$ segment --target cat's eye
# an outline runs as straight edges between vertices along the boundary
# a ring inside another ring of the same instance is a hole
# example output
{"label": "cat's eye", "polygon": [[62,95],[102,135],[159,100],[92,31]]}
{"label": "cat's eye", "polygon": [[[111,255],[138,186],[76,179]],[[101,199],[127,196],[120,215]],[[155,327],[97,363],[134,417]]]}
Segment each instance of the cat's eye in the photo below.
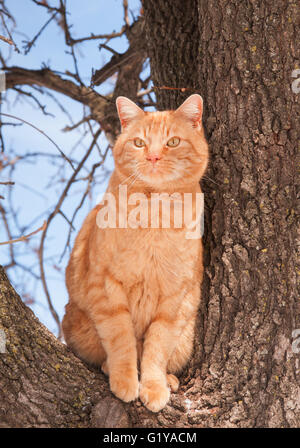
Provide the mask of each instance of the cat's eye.
{"label": "cat's eye", "polygon": [[172,137],[172,138],[168,140],[167,145],[169,147],[176,147],[178,146],[180,142],[180,138],[176,137]]}
{"label": "cat's eye", "polygon": [[134,138],[134,145],[139,148],[146,146],[145,142],[141,139],[140,138],[136,138],[135,140]]}

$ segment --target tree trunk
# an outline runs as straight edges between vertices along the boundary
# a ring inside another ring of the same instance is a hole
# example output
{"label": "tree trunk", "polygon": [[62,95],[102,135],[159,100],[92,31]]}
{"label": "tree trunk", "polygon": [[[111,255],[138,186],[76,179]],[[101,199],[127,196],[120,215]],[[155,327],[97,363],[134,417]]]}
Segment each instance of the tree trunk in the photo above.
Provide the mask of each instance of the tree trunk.
{"label": "tree trunk", "polygon": [[[295,160],[300,127],[298,97],[292,89],[292,71],[299,67],[299,46],[296,51],[296,25],[299,21],[299,9],[295,2],[265,0],[261,2],[247,1],[238,2],[232,1],[164,1],[144,0],[147,40],[150,46],[151,68],[160,107],[176,108],[181,96],[196,92],[203,95],[205,112],[204,118],[211,154],[210,168],[203,185],[207,205],[205,238],[206,270],[196,355],[188,377],[193,377],[186,386],[184,394],[190,409],[180,421],[203,426],[241,426],[245,427],[300,426],[299,355],[292,352],[292,331],[300,327],[299,301],[296,289],[296,173]],[[176,88],[172,90],[161,88],[165,86]],[[185,93],[177,88],[188,88]],[[159,22],[159,27],[152,25]]]}
{"label": "tree trunk", "polygon": [[[119,418],[128,426],[128,418],[123,405],[119,400],[112,399],[103,376],[97,372],[89,369],[80,361],[42,325],[27,306],[23,303],[10,284],[1,266],[0,269],[0,325],[1,331],[0,336],[3,348],[3,339],[6,339],[6,348],[1,350],[0,357],[0,427],[78,427],[99,426],[98,422],[99,418],[105,424],[117,424],[114,418]],[[114,409],[113,413],[106,408],[107,396]]]}
{"label": "tree trunk", "polygon": [[291,88],[293,70],[299,68],[300,55],[296,51],[297,3],[292,1],[219,1],[143,0],[145,25],[153,78],[159,109],[174,108],[190,93],[197,92],[203,96],[205,108],[204,122],[210,146],[211,162],[203,187],[206,200],[206,222],[205,237],[206,271],[197,331],[194,357],[182,376],[179,393],[172,394],[170,404],[158,414],[153,414],[137,402],[125,405],[110,394],[107,381],[102,374],[86,366],[42,326],[10,286],[4,271],[0,267],[0,326],[6,337],[6,353],[0,355],[0,426],[95,427],[180,427],[184,426],[207,427],[297,427],[300,421],[299,355],[292,348],[292,331],[300,328],[299,300],[296,291],[296,185],[295,160],[299,122],[298,96]]}

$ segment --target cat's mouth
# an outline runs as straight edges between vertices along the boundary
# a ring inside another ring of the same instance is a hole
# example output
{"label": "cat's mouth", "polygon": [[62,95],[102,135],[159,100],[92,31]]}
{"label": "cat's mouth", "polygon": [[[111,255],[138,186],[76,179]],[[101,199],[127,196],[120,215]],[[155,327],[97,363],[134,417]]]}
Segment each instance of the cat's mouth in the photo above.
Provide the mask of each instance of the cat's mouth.
{"label": "cat's mouth", "polygon": [[153,165],[149,163],[149,166],[143,168],[140,172],[140,179],[149,184],[169,182],[169,181],[176,180],[176,173],[169,167],[168,169],[162,164],[157,163]]}
{"label": "cat's mouth", "polygon": [[141,173],[142,177],[144,175],[154,177],[154,178],[158,176],[162,177],[164,174],[164,170],[161,164],[159,164],[159,162],[154,163],[156,164],[152,164],[151,162],[149,163],[141,169]]}
{"label": "cat's mouth", "polygon": [[157,164],[150,166],[148,170],[149,172],[154,174],[159,172],[160,171],[160,167],[157,166]]}
{"label": "cat's mouth", "polygon": [[128,178],[130,181],[130,185],[137,183],[142,182],[149,185],[158,184],[168,183],[171,181],[176,181],[181,175],[180,171],[170,163],[163,160],[159,160],[154,163],[147,161],[142,161],[135,163],[132,167],[131,173]]}

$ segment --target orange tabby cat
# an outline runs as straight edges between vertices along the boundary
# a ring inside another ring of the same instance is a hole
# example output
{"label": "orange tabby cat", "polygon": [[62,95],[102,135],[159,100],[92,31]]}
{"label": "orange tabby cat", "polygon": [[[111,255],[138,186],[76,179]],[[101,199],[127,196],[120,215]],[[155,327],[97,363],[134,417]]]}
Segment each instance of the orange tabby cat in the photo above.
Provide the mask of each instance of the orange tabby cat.
{"label": "orange tabby cat", "polygon": [[[66,342],[78,356],[90,363],[100,365],[109,378],[110,388],[115,395],[126,402],[140,398],[147,408],[154,412],[161,410],[169,400],[170,392],[178,389],[179,382],[174,373],[180,372],[192,354],[195,321],[200,298],[200,286],[202,278],[202,244],[200,238],[186,238],[187,226],[185,222],[177,228],[172,220],[170,227],[165,229],[160,218],[158,229],[145,224],[139,227],[120,225],[115,228],[100,226],[97,217],[104,206],[100,204],[93,209],[87,217],[77,237],[66,272],[66,280],[69,298],[62,326]],[[208,161],[208,148],[202,125],[202,98],[194,93],[176,111],[144,112],[130,100],[124,97],[117,98],[117,107],[122,127],[122,131],[113,149],[115,168],[106,191],[114,195],[117,211],[125,204],[118,205],[121,185],[127,187],[127,194],[141,193],[149,203],[152,193],[182,194],[187,193],[200,193],[199,181],[205,171]],[[132,206],[132,202],[125,214],[129,216]]]}

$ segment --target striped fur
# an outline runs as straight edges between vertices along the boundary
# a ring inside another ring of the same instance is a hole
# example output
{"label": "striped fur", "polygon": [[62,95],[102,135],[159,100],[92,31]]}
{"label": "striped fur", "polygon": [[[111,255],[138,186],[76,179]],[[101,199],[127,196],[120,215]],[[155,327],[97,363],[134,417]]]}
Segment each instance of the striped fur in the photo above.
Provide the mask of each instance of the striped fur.
{"label": "striped fur", "polygon": [[[118,397],[126,402],[139,398],[151,411],[156,412],[163,408],[169,400],[170,390],[177,390],[179,382],[174,374],[179,373],[192,355],[195,321],[200,299],[200,286],[202,278],[202,239],[186,239],[184,226],[178,229],[148,228],[101,229],[96,224],[96,216],[102,205],[98,205],[88,215],[76,239],[66,272],[66,281],[69,297],[63,322],[63,330],[66,342],[78,356],[89,363],[101,366],[103,371],[109,375],[110,390]],[[199,95],[193,95],[176,111],[154,112],[144,112],[126,98],[116,101],[123,129],[113,149],[115,168],[106,191],[114,193],[118,201],[118,185],[123,184],[128,186],[128,193],[143,192],[148,198],[152,192],[183,193],[188,192],[193,193],[200,192],[199,181],[205,170],[208,162],[208,149],[201,122],[202,106]],[[165,146],[168,139],[175,136],[180,138],[180,144],[175,149]],[[137,138],[143,139],[146,147],[136,148],[133,141]],[[152,152],[160,158],[155,164],[146,158]]]}

